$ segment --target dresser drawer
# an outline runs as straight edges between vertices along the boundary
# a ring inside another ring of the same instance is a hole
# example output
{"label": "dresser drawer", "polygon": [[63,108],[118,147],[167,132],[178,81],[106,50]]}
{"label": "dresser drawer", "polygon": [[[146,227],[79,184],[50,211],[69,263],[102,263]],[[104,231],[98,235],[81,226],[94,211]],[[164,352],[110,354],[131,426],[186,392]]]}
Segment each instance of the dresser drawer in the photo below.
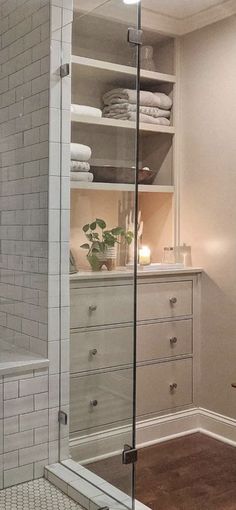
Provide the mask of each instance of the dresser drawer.
{"label": "dresser drawer", "polygon": [[132,322],[134,314],[134,294],[132,285],[116,285],[118,286],[97,287],[87,288],[71,289],[71,328],[105,325],[120,323]]}
{"label": "dresser drawer", "polygon": [[[137,415],[139,416],[146,415],[169,410],[192,403],[192,359],[186,359],[182,360],[167,362],[140,367],[137,370]],[[177,384],[177,389],[171,389],[170,385]]]}
{"label": "dresser drawer", "polygon": [[101,330],[89,330],[81,332],[77,331],[71,333],[70,340],[70,371],[73,373],[116,366],[125,364],[127,365],[133,362],[133,327],[127,326]]}
{"label": "dresser drawer", "polygon": [[192,353],[192,319],[185,320],[182,320],[139,325],[137,329],[137,361],[145,361],[155,359],[175,356]]}
{"label": "dresser drawer", "polygon": [[[131,419],[132,415],[132,409],[133,397],[132,399],[133,385],[132,380],[134,372],[130,369],[126,369],[101,374],[71,377],[70,384],[70,433],[88,430],[95,427],[104,426],[121,421]],[[97,404],[92,406],[91,402]]]}
{"label": "dresser drawer", "polygon": [[167,318],[193,314],[192,313],[192,281],[187,281],[183,282],[154,283],[146,284],[140,284],[138,287],[138,320],[150,320],[160,318]]}

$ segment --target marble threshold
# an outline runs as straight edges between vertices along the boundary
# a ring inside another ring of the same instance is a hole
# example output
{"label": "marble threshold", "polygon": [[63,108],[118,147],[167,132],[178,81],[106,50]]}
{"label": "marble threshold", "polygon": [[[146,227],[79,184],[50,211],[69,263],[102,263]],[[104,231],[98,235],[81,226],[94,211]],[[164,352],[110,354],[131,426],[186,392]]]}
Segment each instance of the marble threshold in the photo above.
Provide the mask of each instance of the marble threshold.
{"label": "marble threshold", "polygon": [[[68,459],[59,464],[59,463],[48,466],[45,469],[45,478],[78,503],[86,510],[98,510],[102,508],[107,508],[110,510],[132,510],[132,498],[103,479],[90,471],[78,463],[70,459]],[[139,501],[135,500],[135,510],[150,510],[149,508]]]}

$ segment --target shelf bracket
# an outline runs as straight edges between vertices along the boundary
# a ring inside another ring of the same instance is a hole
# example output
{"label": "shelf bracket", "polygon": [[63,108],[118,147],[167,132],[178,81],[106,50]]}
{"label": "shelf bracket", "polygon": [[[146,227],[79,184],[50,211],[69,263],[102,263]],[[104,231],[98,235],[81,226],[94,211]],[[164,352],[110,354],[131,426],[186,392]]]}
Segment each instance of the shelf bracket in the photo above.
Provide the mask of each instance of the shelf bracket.
{"label": "shelf bracket", "polygon": [[144,31],[133,28],[129,28],[128,31],[128,36],[127,38],[129,43],[136,46],[141,46],[142,44],[142,40],[143,32]]}

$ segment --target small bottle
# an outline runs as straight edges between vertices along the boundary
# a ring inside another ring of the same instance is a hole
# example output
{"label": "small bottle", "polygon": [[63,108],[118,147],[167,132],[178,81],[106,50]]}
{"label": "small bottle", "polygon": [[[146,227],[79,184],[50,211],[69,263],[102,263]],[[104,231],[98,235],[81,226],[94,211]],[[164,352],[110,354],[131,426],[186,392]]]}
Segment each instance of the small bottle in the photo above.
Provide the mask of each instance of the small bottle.
{"label": "small bottle", "polygon": [[174,248],[172,247],[164,247],[164,251],[163,258],[162,260],[163,264],[175,264],[175,255]]}

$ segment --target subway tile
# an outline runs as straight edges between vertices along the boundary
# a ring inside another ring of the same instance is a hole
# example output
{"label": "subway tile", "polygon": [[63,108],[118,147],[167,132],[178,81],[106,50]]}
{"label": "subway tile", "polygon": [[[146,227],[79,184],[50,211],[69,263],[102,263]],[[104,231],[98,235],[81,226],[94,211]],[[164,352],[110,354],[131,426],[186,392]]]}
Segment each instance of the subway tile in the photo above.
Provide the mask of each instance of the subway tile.
{"label": "subway tile", "polygon": [[13,398],[17,398],[18,396],[18,381],[13,381],[15,382],[6,382],[4,385],[4,400],[8,400]]}
{"label": "subway tile", "polygon": [[33,430],[26,430],[28,431],[19,432],[15,434],[11,434],[7,436],[4,437],[4,453],[12,451],[17,450],[21,448],[33,445]]}
{"label": "subway tile", "polygon": [[26,482],[33,479],[33,465],[32,463],[27,465],[4,471],[4,488],[5,488],[18,484]]}
{"label": "subway tile", "polygon": [[3,456],[3,460],[4,470],[9,469],[16,468],[18,465],[18,450],[7,453],[6,452]]}
{"label": "subway tile", "polygon": [[31,379],[27,379],[19,382],[19,393],[20,397],[30,395],[37,393],[42,393],[48,390],[48,377],[46,376],[42,376],[44,377],[39,377]]}
{"label": "subway tile", "polygon": [[20,430],[23,431],[27,430],[31,430],[38,427],[43,427],[48,425],[48,409],[44,409],[46,410],[40,410],[25,414],[21,415],[20,416]]}
{"label": "subway tile", "polygon": [[38,410],[48,409],[48,392],[44,392],[46,393],[35,394],[34,397],[34,402],[36,412]]}
{"label": "subway tile", "polygon": [[[36,428],[34,431],[34,444],[36,445],[44,443],[48,443],[49,437],[49,429],[46,425],[45,427]],[[48,456],[48,451],[47,454]]]}
{"label": "subway tile", "polygon": [[33,396],[26,396],[28,397],[23,397],[15,399],[13,399],[4,402],[4,417],[8,418],[9,417],[17,415],[17,414],[28,413],[33,411]]}
{"label": "subway tile", "polygon": [[18,431],[19,433],[19,418],[18,416],[14,416],[10,418],[4,418],[4,436],[17,433]]}
{"label": "subway tile", "polygon": [[33,446],[27,448],[23,448],[19,450],[19,464],[20,466],[34,462],[40,460],[42,460],[48,457],[48,443],[43,443],[45,444],[41,444]]}

